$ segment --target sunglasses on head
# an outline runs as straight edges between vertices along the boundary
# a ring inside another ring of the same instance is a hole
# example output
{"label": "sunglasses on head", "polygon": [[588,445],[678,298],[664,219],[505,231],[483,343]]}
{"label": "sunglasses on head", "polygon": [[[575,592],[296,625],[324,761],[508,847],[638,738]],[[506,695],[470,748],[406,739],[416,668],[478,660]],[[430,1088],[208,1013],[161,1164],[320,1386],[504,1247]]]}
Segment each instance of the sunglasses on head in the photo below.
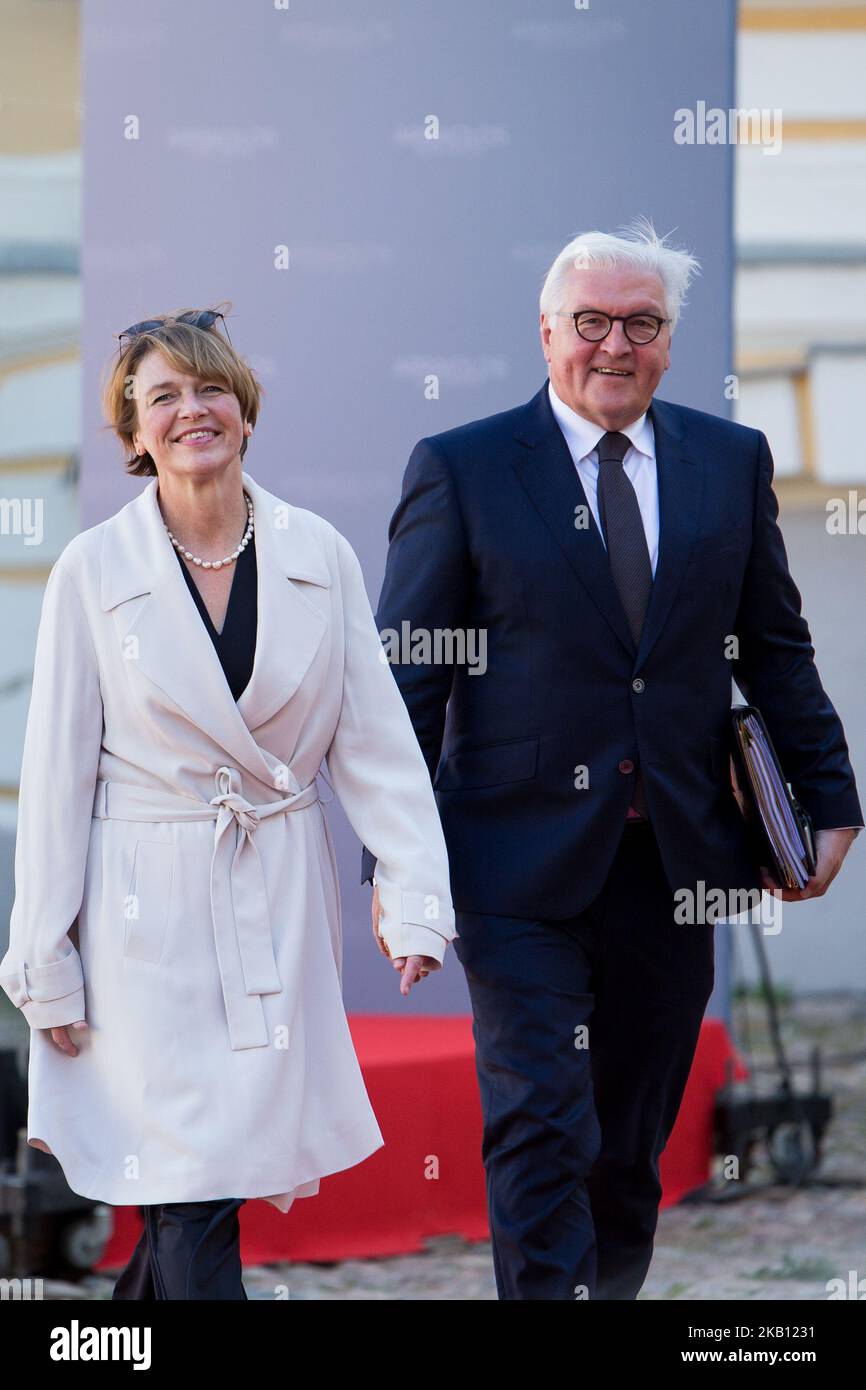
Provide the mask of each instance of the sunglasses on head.
{"label": "sunglasses on head", "polygon": [[153,319],[142,321],[131,326],[117,335],[120,341],[118,357],[122,356],[123,348],[122,339],[127,338],[133,338],[147,332],[162,328],[171,323],[182,323],[208,330],[217,320],[221,319],[229,342],[231,343],[224,315],[220,311],[208,310],[192,311],[180,315],[175,318]]}

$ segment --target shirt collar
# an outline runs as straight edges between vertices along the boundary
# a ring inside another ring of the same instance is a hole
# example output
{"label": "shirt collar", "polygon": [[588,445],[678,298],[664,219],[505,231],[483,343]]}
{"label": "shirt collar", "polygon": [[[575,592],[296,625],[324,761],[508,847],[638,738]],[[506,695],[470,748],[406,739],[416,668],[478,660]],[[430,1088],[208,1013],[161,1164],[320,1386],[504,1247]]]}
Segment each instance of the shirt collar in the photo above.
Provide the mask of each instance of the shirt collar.
{"label": "shirt collar", "polygon": [[[552,381],[548,381],[550,403],[555,417],[563,433],[574,461],[578,462],[593,452],[606,432],[602,427],[580,415],[560,399],[554,389]],[[654,434],[648,413],[644,412],[641,416],[621,429],[636,450],[652,459],[655,459]]]}

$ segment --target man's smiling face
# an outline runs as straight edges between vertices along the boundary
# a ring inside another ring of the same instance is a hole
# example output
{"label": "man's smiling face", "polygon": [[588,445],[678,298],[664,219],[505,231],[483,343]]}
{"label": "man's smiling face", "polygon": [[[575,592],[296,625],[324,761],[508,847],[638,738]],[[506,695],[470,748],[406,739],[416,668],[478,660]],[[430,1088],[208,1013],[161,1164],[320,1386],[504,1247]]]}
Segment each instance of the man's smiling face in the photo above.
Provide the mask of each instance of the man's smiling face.
{"label": "man's smiling face", "polygon": [[[670,365],[670,325],[665,323],[652,343],[634,344],[625,335],[623,322],[614,322],[607,337],[598,342],[585,341],[576,331],[573,319],[541,314],[541,341],[555,392],[574,412],[612,432],[623,428],[645,413],[663,373]],[[597,310],[614,316],[644,312],[667,318],[663,283],[656,273],[628,269],[592,269],[573,270],[560,309],[568,311]]]}

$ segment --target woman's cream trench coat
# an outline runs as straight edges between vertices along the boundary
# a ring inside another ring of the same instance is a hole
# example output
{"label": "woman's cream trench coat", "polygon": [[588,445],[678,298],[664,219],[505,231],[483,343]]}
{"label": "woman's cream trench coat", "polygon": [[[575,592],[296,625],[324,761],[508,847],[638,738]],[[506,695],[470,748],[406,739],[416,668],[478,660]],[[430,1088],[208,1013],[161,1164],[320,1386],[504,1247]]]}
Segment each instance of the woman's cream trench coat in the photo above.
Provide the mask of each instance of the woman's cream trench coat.
{"label": "woman's cream trench coat", "polygon": [[[114,516],[72,539],[51,570],[43,601],[22,766],[10,948],[0,964],[0,984],[31,1023],[29,1141],[40,1139],[57,1158],[73,1191],[117,1206],[262,1196],[285,1212],[295,1197],[317,1193],[320,1177],[359,1163],[384,1142],[365,1090],[342,1004],[340,908],[335,856],[316,781],[322,760],[354,830],[376,857],[384,939],[392,956],[420,953],[441,961],[454,929],[446,849],[426,765],[378,636],[357,558],[348,542],[324,518],[281,501],[243,474],[254,505],[258,582],[258,627],[253,676],[236,704],[159,513],[156,478]],[[87,1020],[75,1058],[62,1053],[42,1029]]]}

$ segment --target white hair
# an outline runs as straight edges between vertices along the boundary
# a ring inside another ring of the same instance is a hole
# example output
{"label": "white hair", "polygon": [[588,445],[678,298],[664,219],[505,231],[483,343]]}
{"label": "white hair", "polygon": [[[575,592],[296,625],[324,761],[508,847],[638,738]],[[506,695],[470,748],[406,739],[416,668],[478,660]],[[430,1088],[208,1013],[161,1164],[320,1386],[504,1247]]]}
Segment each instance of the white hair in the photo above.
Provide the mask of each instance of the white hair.
{"label": "white hair", "polygon": [[671,322],[671,333],[675,329],[692,275],[700,273],[700,262],[685,250],[674,248],[666,244],[666,238],[659,238],[650,220],[637,216],[630,225],[621,229],[625,235],[618,236],[598,231],[590,231],[577,236],[559,252],[546,275],[540,295],[540,310],[550,317],[562,307],[572,272],[587,268],[617,269],[626,268],[658,274],[664,287],[665,311]]}

